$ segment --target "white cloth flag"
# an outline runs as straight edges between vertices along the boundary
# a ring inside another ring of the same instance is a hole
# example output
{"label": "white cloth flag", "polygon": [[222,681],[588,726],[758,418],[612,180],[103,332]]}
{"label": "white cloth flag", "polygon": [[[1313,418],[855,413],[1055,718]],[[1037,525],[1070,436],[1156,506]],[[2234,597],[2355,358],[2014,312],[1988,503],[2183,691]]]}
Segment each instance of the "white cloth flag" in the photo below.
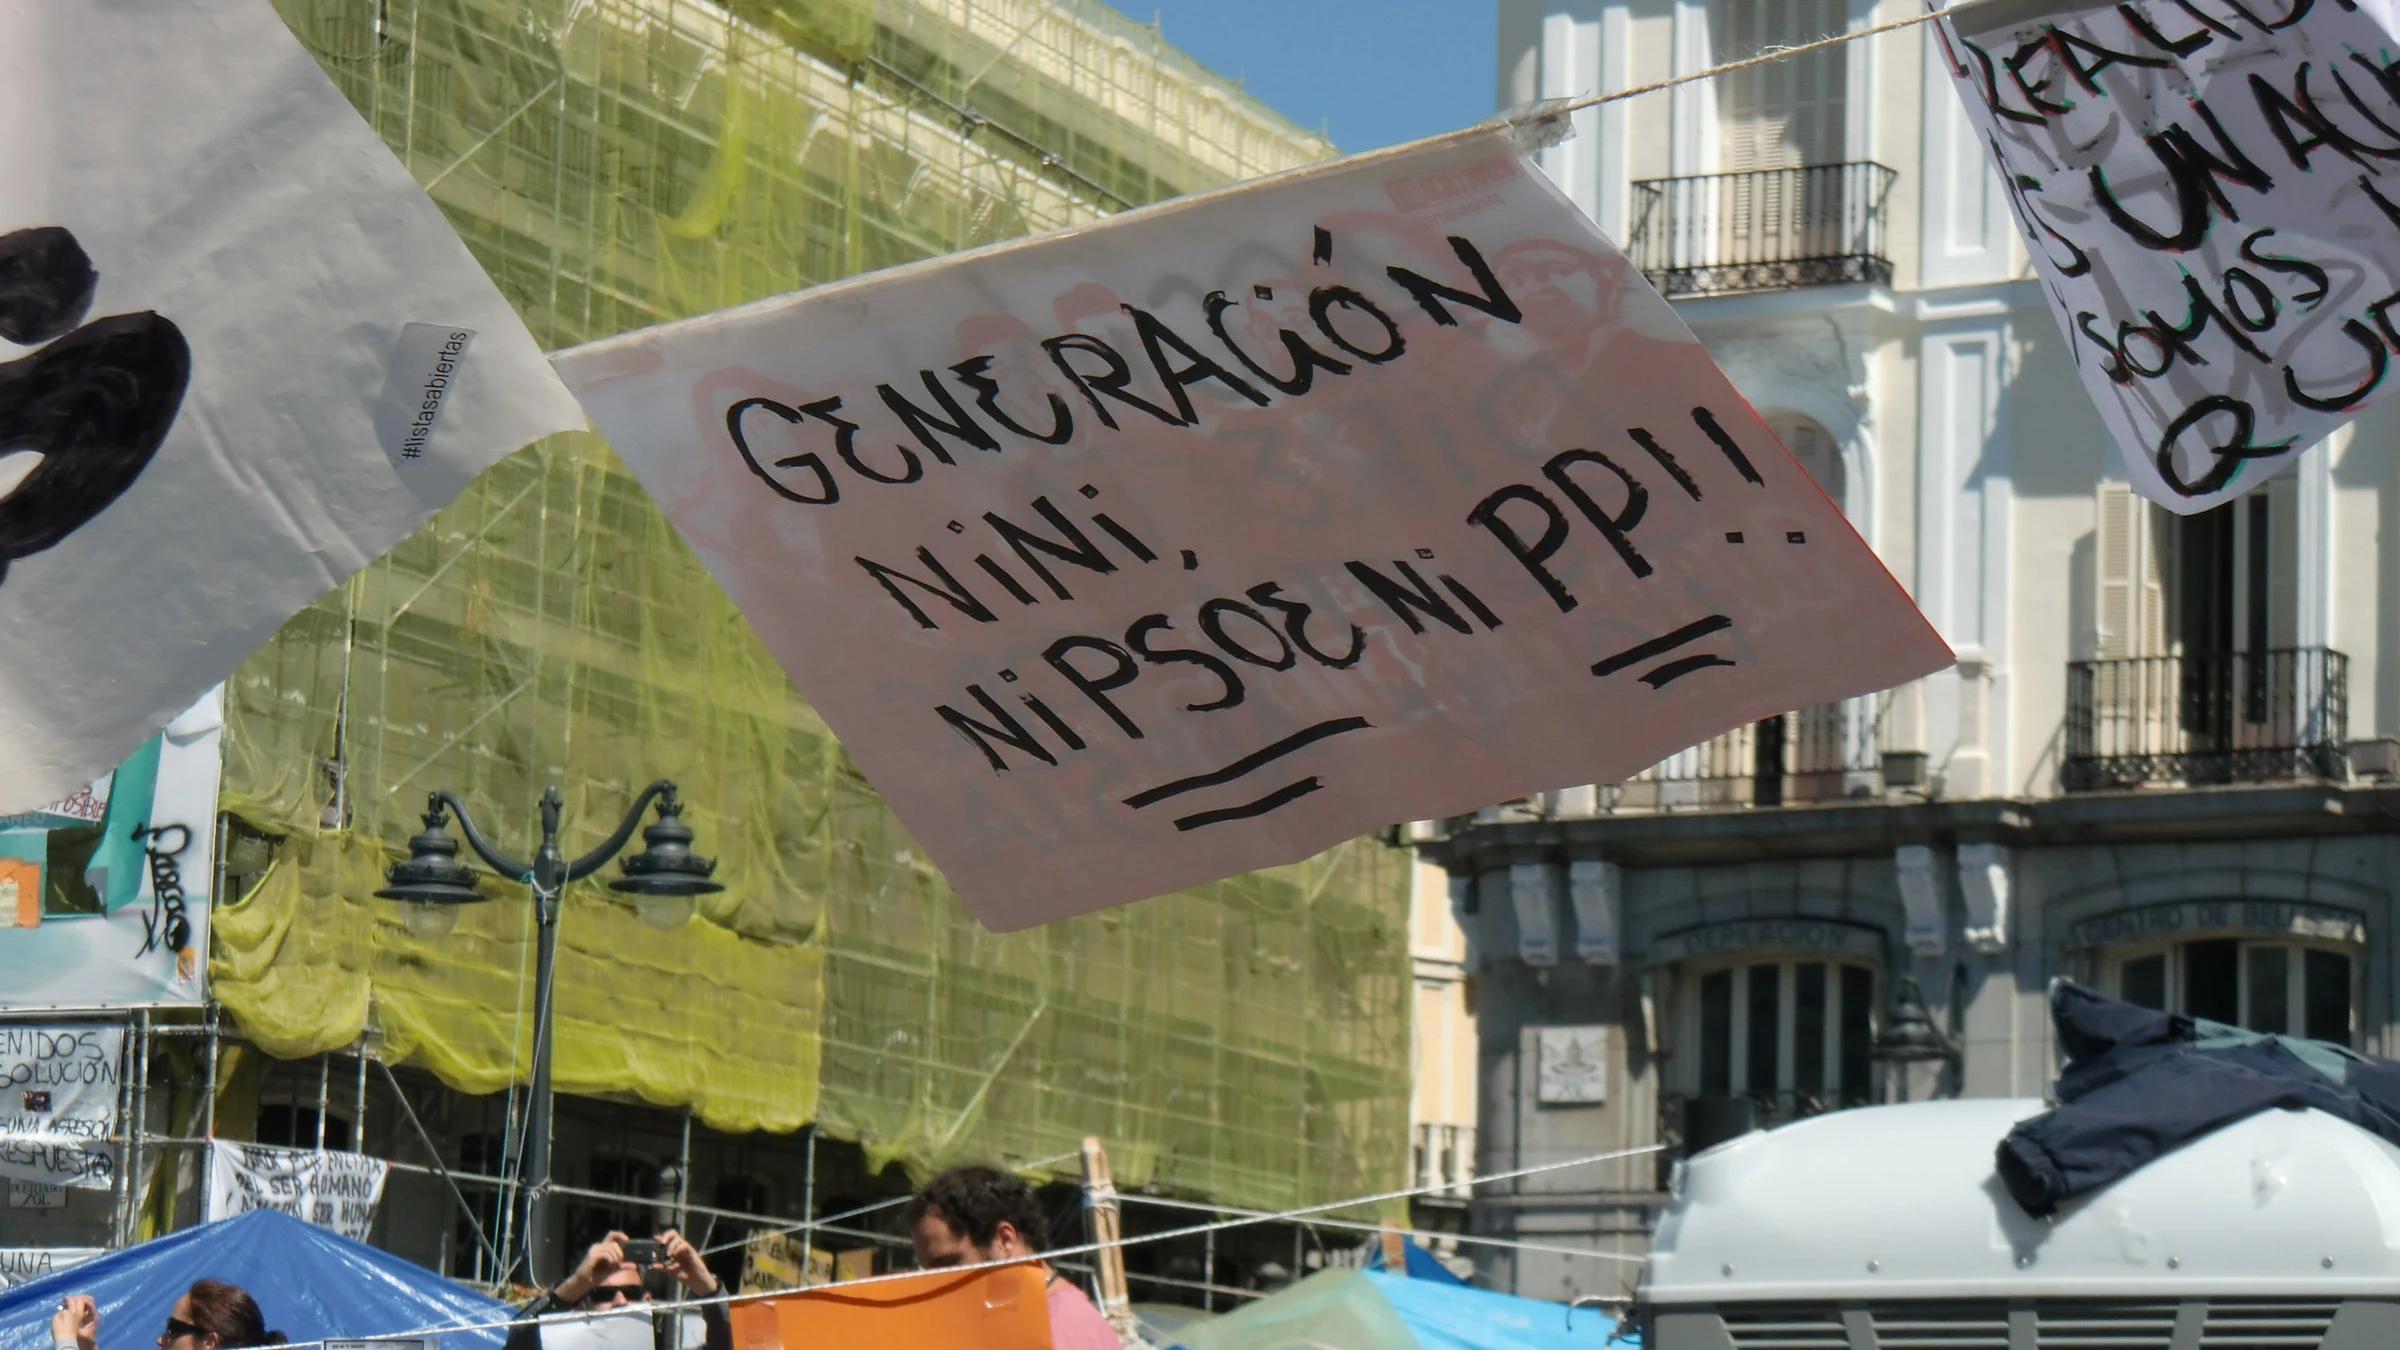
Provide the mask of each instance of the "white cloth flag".
{"label": "white cloth flag", "polygon": [[1942,49],[1970,118],[1992,158],[2078,367],[2140,493],[2182,514],[2200,512],[2248,491],[2398,385],[2390,364],[2400,339],[2400,123],[2400,73],[2391,0],[2136,0],[2102,9],[2024,0],[1987,0],[1943,21]]}
{"label": "white cloth flag", "polygon": [[285,619],[404,537],[492,462],[538,437],[584,423],[532,338],[436,208],[262,0],[80,0],[0,5],[0,636],[0,815],[53,802],[105,772],[228,673]]}
{"label": "white cloth flag", "polygon": [[258,1209],[272,1209],[362,1242],[368,1241],[390,1169],[386,1161],[356,1153],[288,1148],[213,1140],[207,1145],[207,1179],[202,1222],[213,1222]]}
{"label": "white cloth flag", "polygon": [[1501,132],[1479,131],[1159,206],[1072,231],[904,268],[563,353],[559,364],[595,419],[969,905],[993,928],[1014,928],[1297,859],[1376,826],[1462,812],[1534,790],[1616,779],[1743,721],[1890,686],[1948,664],[1949,653],[1835,508],[1750,411],[1674,312]]}

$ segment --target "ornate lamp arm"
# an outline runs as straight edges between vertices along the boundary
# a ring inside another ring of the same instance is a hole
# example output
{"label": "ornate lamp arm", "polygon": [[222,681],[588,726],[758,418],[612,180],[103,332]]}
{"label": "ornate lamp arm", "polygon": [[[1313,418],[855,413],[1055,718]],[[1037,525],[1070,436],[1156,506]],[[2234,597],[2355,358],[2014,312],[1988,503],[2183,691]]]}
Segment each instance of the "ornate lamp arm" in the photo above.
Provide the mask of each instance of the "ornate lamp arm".
{"label": "ornate lamp arm", "polygon": [[448,790],[437,790],[429,794],[429,812],[445,808],[456,818],[467,842],[486,863],[509,880],[522,883],[532,871],[532,864],[515,859],[493,845],[472,820],[464,803]]}
{"label": "ornate lamp arm", "polygon": [[583,879],[597,871],[618,854],[629,842],[645,811],[654,799],[662,799],[667,814],[677,814],[680,810],[675,781],[661,779],[645,787],[613,834],[593,850],[568,864],[565,879],[570,882]]}

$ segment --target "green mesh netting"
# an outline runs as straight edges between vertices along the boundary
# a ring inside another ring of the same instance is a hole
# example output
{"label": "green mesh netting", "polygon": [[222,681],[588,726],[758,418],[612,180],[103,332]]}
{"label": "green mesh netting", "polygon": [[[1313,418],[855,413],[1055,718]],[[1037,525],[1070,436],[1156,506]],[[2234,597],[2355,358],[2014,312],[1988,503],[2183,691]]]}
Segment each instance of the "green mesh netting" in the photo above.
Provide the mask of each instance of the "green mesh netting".
{"label": "green mesh netting", "polygon": [[[521,902],[470,907],[450,937],[420,942],[371,893],[434,786],[457,790],[504,845],[527,846],[542,785],[564,790],[569,851],[592,845],[650,778],[675,777],[728,886],[688,927],[660,933],[593,883],[569,891],[560,933],[558,1083],[687,1105],[718,1128],[785,1130],[811,1120],[921,1171],[960,1157],[1053,1158],[1100,1134],[1126,1184],[1155,1180],[1249,1206],[1313,1202],[1395,1185],[1406,1166],[1406,855],[1364,840],[1300,864],[1029,932],[995,937],[973,921],[604,443],[566,435],[505,460],[395,552],[293,619],[230,685],[225,800],[239,818],[286,840],[266,877],[216,918],[216,992],[262,1047],[289,1056],[343,1045],[372,1022],[387,1047],[467,1091],[496,1090],[529,1058],[530,909]],[[553,347],[932,254],[1091,218],[1120,204],[1292,166],[1332,153],[1123,19],[1084,0],[740,0],[740,14],[675,0],[275,0],[292,27],[436,198],[540,338]]]}

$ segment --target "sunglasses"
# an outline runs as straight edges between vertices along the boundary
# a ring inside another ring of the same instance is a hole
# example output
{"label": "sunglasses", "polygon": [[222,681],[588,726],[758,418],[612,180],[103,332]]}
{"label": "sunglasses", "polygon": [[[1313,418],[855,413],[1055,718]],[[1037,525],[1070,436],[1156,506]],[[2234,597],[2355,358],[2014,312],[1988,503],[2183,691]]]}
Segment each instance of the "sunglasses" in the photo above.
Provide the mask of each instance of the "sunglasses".
{"label": "sunglasses", "polygon": [[161,1345],[166,1345],[184,1336],[197,1337],[205,1334],[201,1327],[169,1315],[166,1320],[164,1333],[158,1338]]}
{"label": "sunglasses", "polygon": [[608,1285],[596,1287],[579,1300],[579,1306],[589,1308],[616,1306],[620,1303],[639,1303],[649,1301],[648,1291],[641,1286]]}

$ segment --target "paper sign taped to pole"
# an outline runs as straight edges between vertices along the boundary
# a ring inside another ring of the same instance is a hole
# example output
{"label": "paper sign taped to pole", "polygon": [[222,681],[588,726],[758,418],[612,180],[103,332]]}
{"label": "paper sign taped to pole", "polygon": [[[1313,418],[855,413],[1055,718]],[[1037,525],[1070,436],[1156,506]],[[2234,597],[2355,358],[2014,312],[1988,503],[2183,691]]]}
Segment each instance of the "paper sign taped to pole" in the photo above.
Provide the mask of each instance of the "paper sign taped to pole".
{"label": "paper sign taped to pole", "polygon": [[927,262],[574,350],[558,362],[587,409],[969,905],[992,928],[1015,928],[1299,858],[1389,822],[1456,814],[1531,791],[1619,778],[1743,721],[1891,686],[1948,664],[1949,652],[1837,511],[1751,412],[1675,313],[1523,155],[1515,132],[1482,130],[1187,199],[1041,238]]}
{"label": "paper sign taped to pole", "polygon": [[2204,511],[2254,487],[2400,384],[2391,362],[2400,340],[2400,136],[2400,60],[2395,60],[2395,11],[2388,1],[2133,0],[2106,9],[1990,0],[1942,21],[1942,49],[1970,119],[1992,158],[2083,381],[2122,452],[2135,490],[2181,514]]}
{"label": "paper sign taped to pole", "polygon": [[244,659],[285,619],[390,548],[505,453],[584,421],[521,322],[440,213],[263,0],[81,0],[0,6],[0,634],[0,815],[41,808],[105,773]]}

